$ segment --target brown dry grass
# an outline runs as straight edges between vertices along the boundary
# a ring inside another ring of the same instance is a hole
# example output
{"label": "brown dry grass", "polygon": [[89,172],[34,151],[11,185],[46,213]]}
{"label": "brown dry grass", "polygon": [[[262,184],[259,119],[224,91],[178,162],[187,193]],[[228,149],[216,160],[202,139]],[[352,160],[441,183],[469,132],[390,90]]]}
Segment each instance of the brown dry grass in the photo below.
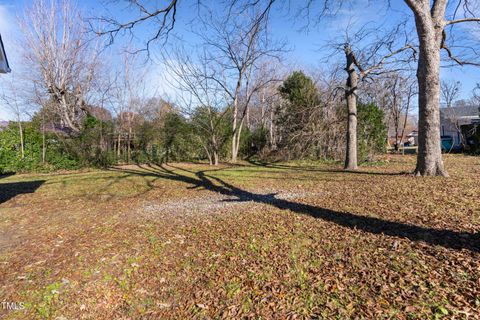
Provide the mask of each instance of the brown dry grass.
{"label": "brown dry grass", "polygon": [[446,164],[452,178],[416,178],[407,173],[414,169],[414,157],[390,157],[389,162],[361,168],[357,173],[342,172],[337,165],[298,162],[263,166],[250,164],[214,168],[200,165],[182,164],[162,167],[132,166],[103,171],[90,171],[45,175],[17,175],[0,179],[0,302],[24,302],[25,309],[16,311],[0,310],[0,316],[8,319],[55,318],[63,319],[256,318],[431,318],[435,317],[478,318],[480,313],[480,158],[447,155]]}

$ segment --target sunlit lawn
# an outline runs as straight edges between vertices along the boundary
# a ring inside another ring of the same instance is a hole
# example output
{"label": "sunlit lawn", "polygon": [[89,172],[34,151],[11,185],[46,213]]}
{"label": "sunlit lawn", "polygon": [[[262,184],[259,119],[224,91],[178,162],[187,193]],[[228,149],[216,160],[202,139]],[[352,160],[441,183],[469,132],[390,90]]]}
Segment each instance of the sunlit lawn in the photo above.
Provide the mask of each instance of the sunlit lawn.
{"label": "sunlit lawn", "polygon": [[388,160],[361,167],[360,172],[342,172],[341,165],[312,162],[298,162],[275,164],[246,163],[236,166],[223,165],[217,168],[199,164],[176,164],[165,166],[137,166],[67,173],[16,175],[0,177],[0,301],[15,302],[18,310],[0,310],[0,316],[7,318],[97,319],[224,318],[384,318],[477,317],[480,313],[480,158],[451,155],[446,157],[446,165],[452,178],[416,178],[411,175],[415,159],[411,156],[390,156]]}

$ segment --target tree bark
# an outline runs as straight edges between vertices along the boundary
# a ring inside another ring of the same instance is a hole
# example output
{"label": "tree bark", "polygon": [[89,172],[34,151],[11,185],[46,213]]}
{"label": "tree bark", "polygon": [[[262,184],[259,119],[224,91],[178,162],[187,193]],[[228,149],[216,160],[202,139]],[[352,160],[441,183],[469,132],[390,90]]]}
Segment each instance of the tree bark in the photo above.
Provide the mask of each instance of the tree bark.
{"label": "tree bark", "polygon": [[204,148],[206,152],[209,163],[209,165],[213,165],[213,163],[212,156],[207,147],[204,147]]}
{"label": "tree bark", "polygon": [[242,117],[238,126],[235,139],[236,139],[235,148],[235,162],[236,162],[238,155],[240,144],[241,135],[242,129],[243,128],[244,118]]}
{"label": "tree bark", "polygon": [[[408,118],[410,106],[412,94],[412,87],[410,86],[408,93],[406,105],[405,115],[403,125],[401,134],[401,138],[400,143],[401,143],[404,141],[405,137],[405,132],[408,120]],[[405,150],[405,145],[403,148],[403,154]]]}
{"label": "tree bark", "polygon": [[118,163],[120,158],[121,152],[121,136],[120,132],[118,132],[117,139],[117,163]]}
{"label": "tree bark", "polygon": [[248,105],[246,107],[246,126],[249,130],[251,129],[250,122],[250,109]]}
{"label": "tree bark", "polygon": [[211,139],[212,151],[212,155],[213,165],[217,166],[219,162],[219,149],[218,142],[217,138],[215,134],[213,134]]}
{"label": "tree bark", "polygon": [[22,160],[25,157],[24,144],[23,130],[20,118],[18,120],[18,126],[20,138],[21,156]]}
{"label": "tree bark", "polygon": [[348,78],[346,83],[345,94],[348,112],[348,119],[346,143],[346,155],[344,168],[347,170],[355,170],[358,168],[357,161],[357,99],[356,94],[358,83],[358,75],[355,69],[353,52],[349,46],[345,47],[346,62],[347,60],[346,70],[348,74]]}
{"label": "tree bark", "polygon": [[232,139],[232,152],[231,159],[232,163],[236,163],[237,159],[237,148],[236,144],[237,138],[236,138],[238,133],[237,130],[237,125],[238,105],[238,93],[240,89],[241,84],[241,80],[239,80],[235,91],[235,96],[233,100],[233,117],[232,128],[233,132]]}
{"label": "tree bark", "polygon": [[440,104],[440,53],[443,25],[443,21],[438,21],[430,16],[430,12],[415,12],[416,25],[419,41],[419,55],[417,75],[419,90],[418,98],[419,106],[419,129],[417,163],[415,171],[415,176],[448,176],[443,164],[441,149],[440,128],[440,114],[439,110]]}
{"label": "tree bark", "polygon": [[[234,93],[233,100],[233,120],[232,127],[233,131],[232,140],[232,157],[231,159],[232,163],[236,163],[238,154],[238,147],[237,142],[238,144],[240,134],[237,127],[238,123],[238,119],[237,119],[239,111],[238,108],[239,96],[242,85],[243,76],[245,71],[246,66],[242,66],[244,67],[239,71],[237,82]],[[242,119],[243,121],[243,116]]]}
{"label": "tree bark", "polygon": [[274,151],[276,149],[276,145],[274,121],[274,116],[275,112],[273,106],[270,111],[270,129],[269,127],[270,143],[271,147]]}
{"label": "tree bark", "polygon": [[[399,124],[400,120],[401,112],[398,112],[398,110],[395,110],[394,122],[395,132],[395,143],[394,148],[395,152],[398,152],[400,143],[402,142],[398,140],[399,135]],[[396,108],[396,106],[393,107]]]}
{"label": "tree bark", "polygon": [[232,163],[236,163],[237,161],[237,148],[236,143],[237,139],[237,135],[236,131],[233,135],[232,140],[232,155],[231,159]]}
{"label": "tree bark", "polygon": [[42,164],[45,164],[46,156],[46,145],[45,128],[45,121],[43,113],[42,114]]}
{"label": "tree bark", "polygon": [[131,158],[131,136],[132,132],[131,125],[129,128],[127,142],[127,164],[130,164]]}

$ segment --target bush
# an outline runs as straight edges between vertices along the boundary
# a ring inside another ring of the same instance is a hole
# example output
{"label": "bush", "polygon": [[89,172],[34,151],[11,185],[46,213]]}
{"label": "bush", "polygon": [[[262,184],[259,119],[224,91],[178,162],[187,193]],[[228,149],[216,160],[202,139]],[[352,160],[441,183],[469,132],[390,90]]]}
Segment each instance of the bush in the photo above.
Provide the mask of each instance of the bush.
{"label": "bush", "polygon": [[45,172],[62,169],[72,170],[87,166],[100,167],[106,167],[115,163],[115,159],[113,153],[102,148],[99,142],[106,136],[111,128],[111,124],[99,121],[92,117],[87,117],[85,121],[83,130],[79,135],[72,137],[63,136],[59,133],[46,132],[45,137],[46,152],[45,157],[45,163],[42,162],[43,137],[40,129],[41,125],[35,116],[32,121],[23,123],[24,148],[25,154],[22,159],[20,144],[20,136],[17,124],[11,122],[5,130],[0,132],[0,173],[11,172]]}
{"label": "bush", "polygon": [[359,103],[357,107],[358,121],[357,131],[358,149],[358,161],[372,161],[374,155],[380,153],[384,153],[386,149],[387,128],[383,120],[384,118],[384,112],[375,105],[373,104],[365,104]]}
{"label": "bush", "polygon": [[41,164],[41,136],[32,123],[23,123],[24,149],[24,156],[22,159],[20,140],[20,134],[16,123],[10,123],[6,129],[0,132],[0,172],[18,172],[37,171]]}
{"label": "bush", "polygon": [[139,164],[143,164],[152,162],[153,158],[146,150],[137,150],[139,151],[134,151],[132,154],[132,159],[134,163]]}
{"label": "bush", "polygon": [[241,152],[245,157],[249,158],[255,155],[259,155],[264,148],[265,148],[267,144],[268,130],[263,127],[259,127],[251,131],[247,129],[242,132],[241,141]]}

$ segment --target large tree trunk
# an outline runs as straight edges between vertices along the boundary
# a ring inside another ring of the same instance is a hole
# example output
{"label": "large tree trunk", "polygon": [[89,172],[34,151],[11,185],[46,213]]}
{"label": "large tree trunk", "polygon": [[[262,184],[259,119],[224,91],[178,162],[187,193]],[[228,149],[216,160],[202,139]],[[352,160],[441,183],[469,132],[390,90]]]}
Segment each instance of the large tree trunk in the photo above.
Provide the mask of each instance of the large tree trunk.
{"label": "large tree trunk", "polygon": [[441,151],[440,128],[440,114],[439,110],[440,104],[440,49],[443,26],[436,26],[435,21],[425,15],[420,17],[417,13],[416,21],[420,47],[417,75],[419,90],[418,98],[419,104],[419,129],[417,163],[415,171],[415,175],[420,176],[449,176],[444,168]]}
{"label": "large tree trunk", "polygon": [[358,168],[357,163],[357,101],[356,94],[358,83],[358,75],[355,69],[353,52],[348,46],[345,50],[347,63],[346,70],[348,74],[348,77],[345,90],[345,94],[348,111],[348,119],[346,143],[346,155],[344,168],[347,170],[355,170]]}

